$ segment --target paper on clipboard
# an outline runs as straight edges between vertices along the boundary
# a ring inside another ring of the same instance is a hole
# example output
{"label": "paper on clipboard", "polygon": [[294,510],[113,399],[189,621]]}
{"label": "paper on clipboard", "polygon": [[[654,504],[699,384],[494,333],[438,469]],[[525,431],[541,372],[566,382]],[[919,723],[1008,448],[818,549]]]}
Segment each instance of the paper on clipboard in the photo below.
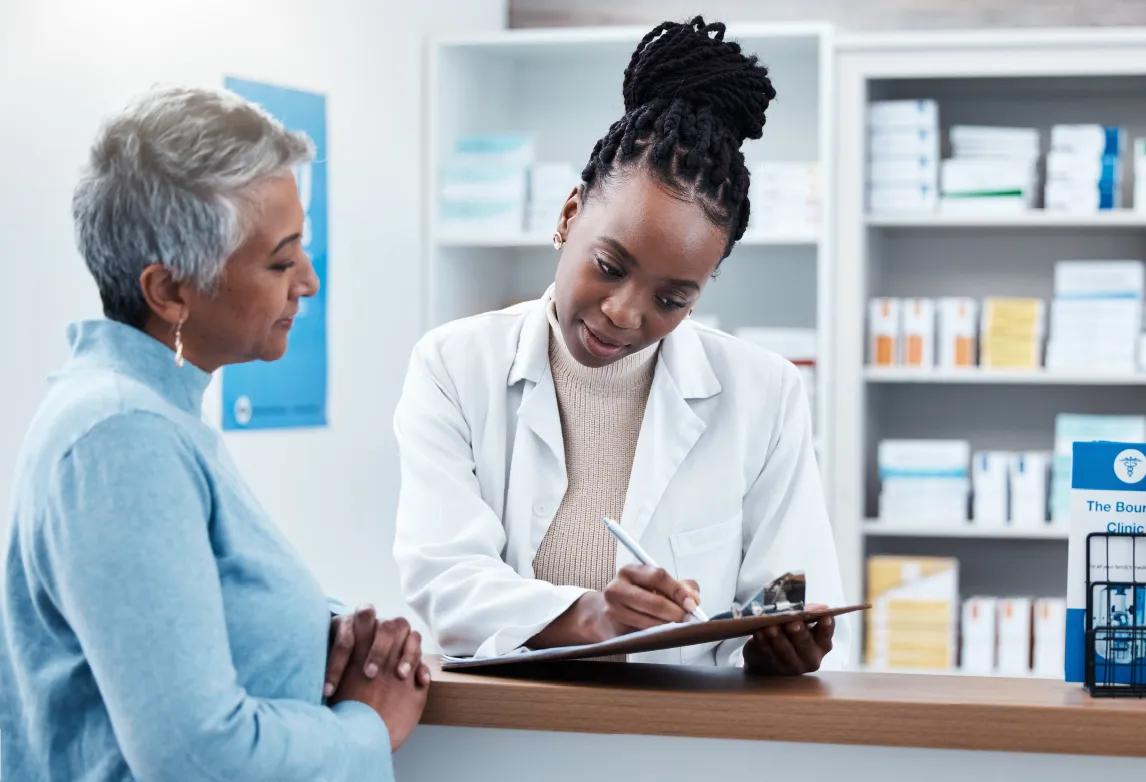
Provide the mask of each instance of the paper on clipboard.
{"label": "paper on clipboard", "polygon": [[455,670],[531,662],[583,659],[618,654],[634,654],[725,640],[749,635],[762,628],[799,619],[809,622],[862,610],[869,607],[865,604],[842,607],[807,610],[793,610],[738,618],[714,619],[707,622],[670,623],[635,632],[597,643],[532,650],[523,647],[505,654],[486,657],[461,657],[441,656],[443,670]]}

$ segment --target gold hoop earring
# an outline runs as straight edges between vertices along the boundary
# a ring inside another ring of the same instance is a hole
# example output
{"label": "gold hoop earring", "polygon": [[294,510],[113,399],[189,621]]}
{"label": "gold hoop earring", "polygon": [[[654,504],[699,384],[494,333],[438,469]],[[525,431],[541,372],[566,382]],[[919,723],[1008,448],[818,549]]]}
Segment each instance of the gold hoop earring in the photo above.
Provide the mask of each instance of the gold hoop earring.
{"label": "gold hoop earring", "polygon": [[181,319],[176,326],[174,331],[175,343],[175,351],[174,362],[177,367],[183,367],[185,362],[183,354],[184,348],[181,331],[184,321]]}
{"label": "gold hoop earring", "polygon": [[555,250],[560,250],[563,246],[565,242],[564,238],[559,231],[555,231],[552,238],[552,243]]}

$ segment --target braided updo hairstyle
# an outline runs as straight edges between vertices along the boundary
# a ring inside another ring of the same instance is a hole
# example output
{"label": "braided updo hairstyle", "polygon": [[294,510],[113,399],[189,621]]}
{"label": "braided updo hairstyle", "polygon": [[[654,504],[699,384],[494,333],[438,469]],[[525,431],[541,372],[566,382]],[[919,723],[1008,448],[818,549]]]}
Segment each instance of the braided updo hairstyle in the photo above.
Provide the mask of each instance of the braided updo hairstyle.
{"label": "braided updo hairstyle", "polygon": [[757,56],[744,56],[738,43],[724,40],[725,24],[706,24],[700,15],[687,24],[663,22],[643,37],[633,53],[623,79],[624,114],[595,145],[582,174],[584,201],[622,169],[641,165],[673,194],[698,202],[710,221],[730,232],[724,256],[742,236],[749,220],[749,174],[740,148],[744,140],[760,138],[765,121],[765,110],[776,95],[766,67],[758,64]]}

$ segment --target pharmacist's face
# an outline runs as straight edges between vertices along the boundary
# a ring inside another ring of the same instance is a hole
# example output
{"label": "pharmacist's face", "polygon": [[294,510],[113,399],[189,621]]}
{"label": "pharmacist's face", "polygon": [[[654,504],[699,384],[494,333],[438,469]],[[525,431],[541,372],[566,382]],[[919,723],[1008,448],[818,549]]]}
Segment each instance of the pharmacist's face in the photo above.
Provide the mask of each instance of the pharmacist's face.
{"label": "pharmacist's face", "polygon": [[555,300],[558,319],[569,351],[583,365],[599,368],[660,341],[687,317],[723,257],[728,232],[712,224],[698,203],[683,200],[667,192],[641,170],[628,175],[617,177],[583,201],[577,189],[567,199],[559,228],[566,239],[556,273]]}

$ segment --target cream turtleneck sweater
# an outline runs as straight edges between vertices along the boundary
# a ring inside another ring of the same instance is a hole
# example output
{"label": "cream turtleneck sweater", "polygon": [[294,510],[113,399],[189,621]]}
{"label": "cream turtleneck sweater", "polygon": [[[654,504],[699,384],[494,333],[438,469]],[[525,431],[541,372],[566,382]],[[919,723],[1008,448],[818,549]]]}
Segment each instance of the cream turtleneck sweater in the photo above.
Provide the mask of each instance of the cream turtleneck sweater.
{"label": "cream turtleneck sweater", "polygon": [[598,369],[581,365],[569,351],[557,320],[553,301],[547,306],[550,325],[549,354],[563,436],[568,482],[568,488],[536,554],[533,565],[536,577],[557,585],[571,585],[601,591],[615,575],[616,541],[602,522],[604,515],[620,521],[643,417],[652,382],[658,343]]}

